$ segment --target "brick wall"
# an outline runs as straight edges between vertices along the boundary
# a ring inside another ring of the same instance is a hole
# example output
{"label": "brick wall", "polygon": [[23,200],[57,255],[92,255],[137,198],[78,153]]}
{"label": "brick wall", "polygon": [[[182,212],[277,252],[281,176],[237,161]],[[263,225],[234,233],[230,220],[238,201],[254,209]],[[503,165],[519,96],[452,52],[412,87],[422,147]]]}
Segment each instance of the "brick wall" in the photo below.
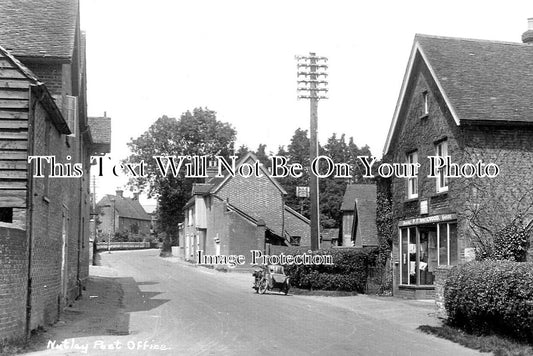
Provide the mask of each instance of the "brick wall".
{"label": "brick wall", "polygon": [[310,227],[309,223],[303,220],[290,212],[286,210],[285,213],[285,230],[292,236],[301,236],[300,242],[300,246],[311,246],[310,239]]}
{"label": "brick wall", "polygon": [[26,62],[25,65],[45,84],[52,95],[62,95],[63,77],[63,65],[59,63],[38,63]]}
{"label": "brick wall", "polygon": [[[31,329],[54,322],[58,319],[60,310],[79,295],[81,287],[88,277],[89,245],[89,186],[88,173],[86,170],[83,178],[34,178],[33,195],[33,212],[31,224],[34,248],[32,255],[32,308]],[[67,162],[67,156],[71,157],[71,162],[86,162],[86,158],[80,154],[82,144],[78,138],[62,136],[50,122],[47,114],[39,103],[37,104],[34,115],[34,155],[54,155],[58,162]],[[49,139],[45,139],[48,133]],[[84,164],[85,169],[89,166]]]}
{"label": "brick wall", "polygon": [[7,339],[14,339],[24,337],[25,328],[26,312],[27,272],[28,263],[27,254],[27,238],[25,230],[0,227],[0,254],[1,258],[0,273],[0,341]]}
{"label": "brick wall", "polygon": [[265,221],[266,225],[277,233],[281,234],[283,210],[283,201],[281,192],[272,182],[269,178],[264,175],[261,177],[250,177],[246,178],[236,175],[225,184],[216,194],[224,200],[228,199],[229,203],[244,211],[248,214],[257,219],[261,219]]}

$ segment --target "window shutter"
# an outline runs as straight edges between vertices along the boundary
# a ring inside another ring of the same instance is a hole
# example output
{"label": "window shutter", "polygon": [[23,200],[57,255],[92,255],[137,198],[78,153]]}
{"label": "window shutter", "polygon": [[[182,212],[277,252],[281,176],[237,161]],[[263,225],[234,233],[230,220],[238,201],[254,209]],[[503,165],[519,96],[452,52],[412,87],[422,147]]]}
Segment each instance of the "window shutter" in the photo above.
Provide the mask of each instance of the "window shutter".
{"label": "window shutter", "polygon": [[64,115],[71,133],[69,136],[76,137],[78,132],[78,106],[77,97],[71,96],[66,95],[63,103]]}

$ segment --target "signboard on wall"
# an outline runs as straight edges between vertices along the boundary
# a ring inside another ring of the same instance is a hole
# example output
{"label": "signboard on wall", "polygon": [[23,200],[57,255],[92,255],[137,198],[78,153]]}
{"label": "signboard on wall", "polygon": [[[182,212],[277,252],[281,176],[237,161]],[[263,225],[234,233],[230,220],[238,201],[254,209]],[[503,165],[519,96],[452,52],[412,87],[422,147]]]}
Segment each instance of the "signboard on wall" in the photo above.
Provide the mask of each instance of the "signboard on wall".
{"label": "signboard on wall", "polygon": [[403,220],[399,222],[399,227],[424,224],[435,223],[452,220],[456,220],[458,215],[454,214],[441,214],[443,215],[427,216],[429,217],[418,218]]}

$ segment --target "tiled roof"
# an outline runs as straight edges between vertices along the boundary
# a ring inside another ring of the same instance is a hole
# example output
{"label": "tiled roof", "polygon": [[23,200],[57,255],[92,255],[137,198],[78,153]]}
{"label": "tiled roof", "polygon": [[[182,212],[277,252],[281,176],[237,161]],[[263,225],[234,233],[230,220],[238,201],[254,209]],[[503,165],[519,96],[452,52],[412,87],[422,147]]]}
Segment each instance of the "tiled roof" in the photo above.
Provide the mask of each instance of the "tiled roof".
{"label": "tiled roof", "polygon": [[353,216],[354,220],[352,235],[352,238],[355,238],[355,246],[377,246],[376,207],[377,209],[376,198],[376,185],[372,184],[354,184],[347,186],[341,209],[343,211],[352,211],[356,210]]}
{"label": "tiled roof", "polygon": [[442,37],[423,35],[416,35],[414,44],[418,43],[455,111],[460,122],[476,121],[525,122],[533,123],[533,45],[517,43]]}
{"label": "tiled roof", "polygon": [[376,185],[372,184],[350,184],[352,185],[347,185],[340,211],[354,211],[355,204],[356,198],[361,201],[366,201],[368,200],[376,202]]}
{"label": "tiled roof", "polygon": [[47,57],[65,59],[71,59],[73,52],[78,13],[78,0],[0,0],[0,44],[10,51],[13,55],[21,57]]}
{"label": "tiled roof", "polygon": [[108,205],[110,206],[114,206],[117,213],[120,217],[124,217],[142,220],[151,220],[151,218],[146,212],[142,206],[139,201],[131,198],[121,197],[107,194],[98,202],[98,206]]}
{"label": "tiled roof", "polygon": [[89,117],[88,122],[93,143],[98,144],[111,144],[111,118],[105,117]]}
{"label": "tiled roof", "polygon": [[195,183],[193,184],[192,193],[193,195],[197,194],[202,195],[204,195],[210,192],[210,191],[213,186],[213,184],[199,183]]}

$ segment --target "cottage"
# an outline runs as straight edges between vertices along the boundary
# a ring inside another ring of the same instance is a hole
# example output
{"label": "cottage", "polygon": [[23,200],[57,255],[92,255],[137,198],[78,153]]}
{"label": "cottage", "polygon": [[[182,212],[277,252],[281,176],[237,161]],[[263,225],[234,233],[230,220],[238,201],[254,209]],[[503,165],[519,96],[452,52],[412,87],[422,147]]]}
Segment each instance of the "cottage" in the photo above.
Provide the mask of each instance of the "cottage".
{"label": "cottage", "polygon": [[[109,151],[110,140],[97,142],[96,130],[100,129],[98,121],[90,123],[86,111],[86,83],[85,38],[79,27],[79,1],[47,0],[36,2],[7,0],[0,3],[0,131],[0,273],[4,278],[0,280],[3,301],[0,307],[0,340],[25,337],[32,329],[57,321],[63,307],[79,296],[88,278],[90,201],[89,182],[90,155],[99,155]],[[49,175],[50,166],[45,164],[43,177],[35,178],[36,167],[28,164],[28,156],[54,156],[58,162],[68,162],[79,165],[81,175],[73,178],[54,178]]]}
{"label": "cottage", "polygon": [[[289,246],[293,245],[310,246],[309,220],[284,204],[285,191],[274,178],[273,179],[262,165],[258,167],[262,174],[246,177],[227,174],[223,177],[215,177],[217,170],[208,169],[209,179],[203,184],[195,184],[192,192],[193,196],[185,207],[185,221],[181,226],[179,244],[182,256],[188,260],[194,261],[199,250],[203,250],[206,255],[245,255],[249,266],[250,250],[269,251],[269,245]],[[244,164],[254,165],[258,160],[254,154],[248,153],[236,163],[237,168]]]}
{"label": "cottage", "polygon": [[349,184],[346,188],[341,207],[342,215],[342,231],[343,237],[342,242],[342,246],[353,246],[358,247],[377,246],[376,207],[376,185],[372,184]]}
{"label": "cottage", "polygon": [[[523,43],[517,43],[416,35],[398,101],[384,149],[384,162],[416,163],[420,165],[417,174],[407,178],[391,178],[391,186],[394,227],[393,250],[394,295],[411,298],[431,298],[434,292],[435,272],[439,266],[456,265],[474,258],[474,247],[483,237],[483,224],[499,224],[503,226],[519,213],[527,219],[527,211],[517,211],[521,202],[531,202],[531,191],[533,179],[533,50],[533,19],[529,19],[530,30],[523,34]],[[434,177],[431,173],[430,160],[432,156],[449,159],[460,166],[479,162],[494,163],[500,168],[496,178],[474,176],[453,178],[447,176],[445,167],[440,167]]]}
{"label": "cottage", "polygon": [[145,210],[139,201],[139,193],[134,193],[132,198],[124,197],[123,190],[117,190],[115,195],[106,194],[97,204],[97,209],[99,213],[98,240],[111,238],[117,233],[127,234],[129,241],[141,241],[151,236],[151,228],[152,218]]}

